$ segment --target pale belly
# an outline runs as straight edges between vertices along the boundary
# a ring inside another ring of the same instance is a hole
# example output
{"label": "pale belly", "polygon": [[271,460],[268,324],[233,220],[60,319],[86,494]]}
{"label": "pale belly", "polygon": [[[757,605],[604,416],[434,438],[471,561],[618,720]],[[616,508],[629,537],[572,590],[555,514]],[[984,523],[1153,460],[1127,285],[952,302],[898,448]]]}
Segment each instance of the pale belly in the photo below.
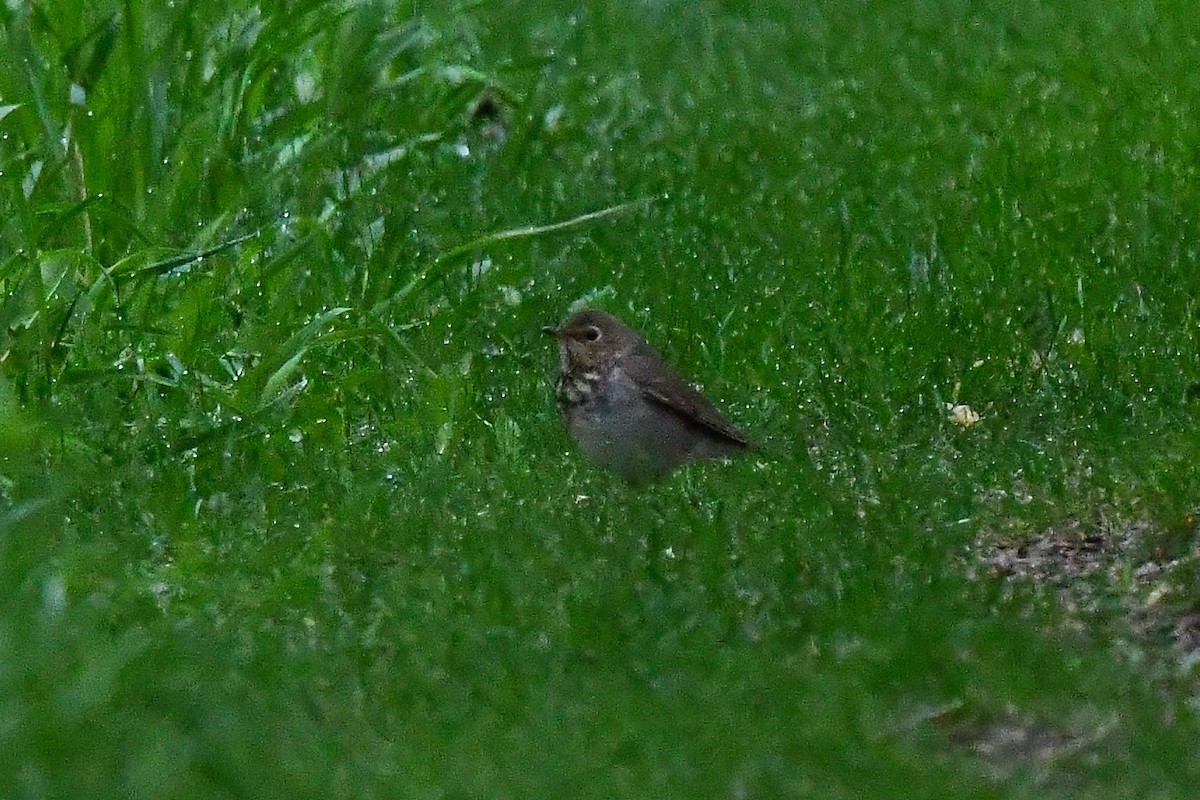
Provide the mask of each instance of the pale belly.
{"label": "pale belly", "polygon": [[646,399],[627,377],[619,373],[598,387],[588,401],[573,408],[566,418],[572,436],[587,456],[596,463],[614,470],[633,483],[659,478],[687,461],[699,458],[728,456],[736,449],[698,424],[659,404]]}

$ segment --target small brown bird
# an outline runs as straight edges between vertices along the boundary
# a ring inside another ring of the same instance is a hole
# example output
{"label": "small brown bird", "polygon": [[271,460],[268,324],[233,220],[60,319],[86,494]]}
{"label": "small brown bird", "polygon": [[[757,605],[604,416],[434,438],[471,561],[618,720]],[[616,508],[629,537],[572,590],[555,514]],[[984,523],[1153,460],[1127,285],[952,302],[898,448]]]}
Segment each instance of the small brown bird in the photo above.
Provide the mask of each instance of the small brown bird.
{"label": "small brown bird", "polygon": [[723,416],[701,393],[684,381],[640,335],[616,317],[603,311],[585,309],[573,314],[559,329],[544,328],[558,340],[561,362],[556,391],[559,409],[574,440],[592,461],[614,470],[634,486],[662,478],[674,469],[690,461],[703,458],[725,458],[751,448],[747,435]]}

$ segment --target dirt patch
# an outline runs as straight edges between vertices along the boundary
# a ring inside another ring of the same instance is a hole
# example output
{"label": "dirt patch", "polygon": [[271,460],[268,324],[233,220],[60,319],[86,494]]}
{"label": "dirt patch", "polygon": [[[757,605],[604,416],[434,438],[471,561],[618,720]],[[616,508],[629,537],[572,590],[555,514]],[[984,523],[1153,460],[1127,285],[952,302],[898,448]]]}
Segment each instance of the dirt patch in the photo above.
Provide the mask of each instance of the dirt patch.
{"label": "dirt patch", "polygon": [[1144,521],[1128,523],[1102,519],[1089,523],[1078,521],[1026,535],[982,533],[977,541],[978,568],[990,575],[1003,577],[1014,590],[1018,587],[1055,593],[1066,613],[1068,624],[1082,632],[1101,622],[1106,632],[1119,635],[1123,629],[1151,650],[1166,648],[1173,654],[1176,672],[1200,675],[1200,602],[1196,580],[1200,572],[1200,535],[1197,518],[1190,516],[1174,529],[1165,529]]}
{"label": "dirt patch", "polygon": [[[1164,685],[1200,696],[1200,517],[1190,516],[1170,529],[1146,521],[1122,522],[1101,519],[1091,522],[1075,521],[1059,527],[1035,531],[983,531],[977,538],[967,568],[983,580],[1001,579],[1010,597],[1021,593],[1040,602],[1049,595],[1063,609],[1062,624],[1079,636],[1121,642],[1120,652],[1130,653]],[[923,715],[951,744],[972,752],[991,775],[999,779],[1019,771],[1045,776],[1067,761],[1097,759],[1098,743],[1110,735],[1117,725],[1116,720],[1077,719],[1064,724],[1046,722],[1015,708],[975,709],[959,703]]]}
{"label": "dirt patch", "polygon": [[1046,771],[1066,760],[1094,758],[1091,747],[1104,738],[1115,725],[1111,722],[1101,725],[1058,727],[1045,724],[1020,713],[1016,708],[1008,707],[998,714],[973,713],[961,706],[952,706],[931,715],[930,720],[951,743],[970,750],[984,765],[993,778],[1002,779],[1018,770]]}

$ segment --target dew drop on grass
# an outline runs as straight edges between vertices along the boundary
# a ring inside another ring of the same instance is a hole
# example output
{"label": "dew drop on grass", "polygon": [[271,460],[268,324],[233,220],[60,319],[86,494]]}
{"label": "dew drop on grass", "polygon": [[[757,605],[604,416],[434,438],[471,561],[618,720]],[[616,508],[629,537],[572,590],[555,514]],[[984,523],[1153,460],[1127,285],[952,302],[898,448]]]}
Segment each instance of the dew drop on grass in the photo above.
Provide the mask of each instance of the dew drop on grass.
{"label": "dew drop on grass", "polygon": [[65,582],[60,574],[56,574],[49,577],[46,581],[43,588],[43,606],[46,611],[53,613],[58,613],[64,610],[67,601],[66,588]]}

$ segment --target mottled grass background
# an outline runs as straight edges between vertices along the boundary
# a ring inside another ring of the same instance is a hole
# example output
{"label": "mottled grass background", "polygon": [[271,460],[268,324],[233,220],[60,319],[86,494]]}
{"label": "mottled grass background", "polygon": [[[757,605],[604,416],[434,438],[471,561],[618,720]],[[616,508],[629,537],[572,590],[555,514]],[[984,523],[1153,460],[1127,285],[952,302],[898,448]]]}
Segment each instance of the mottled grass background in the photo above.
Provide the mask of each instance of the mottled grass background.
{"label": "mottled grass background", "polygon": [[[39,0],[0,7],[0,786],[3,797],[826,798],[1193,797],[1200,782],[1200,537],[1200,255],[1200,6],[1193,2],[758,2],[188,2]],[[582,301],[622,314],[764,445],[759,456],[696,468],[636,494],[574,453],[552,407],[553,352],[539,332]]]}

